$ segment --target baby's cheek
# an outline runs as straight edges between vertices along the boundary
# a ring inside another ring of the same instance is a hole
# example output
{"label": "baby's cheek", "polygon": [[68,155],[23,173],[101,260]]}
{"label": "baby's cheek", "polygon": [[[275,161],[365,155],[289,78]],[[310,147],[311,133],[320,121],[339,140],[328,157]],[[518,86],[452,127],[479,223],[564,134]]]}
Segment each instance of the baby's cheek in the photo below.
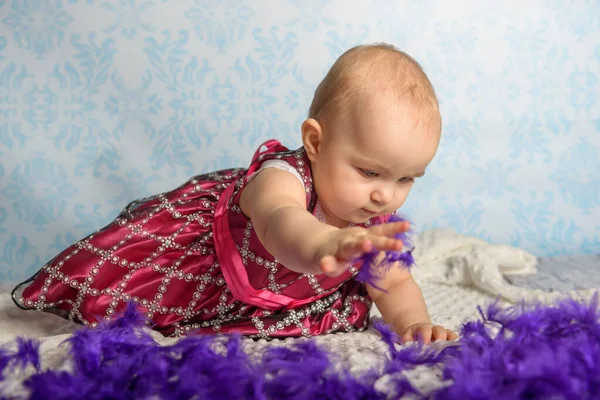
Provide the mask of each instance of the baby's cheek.
{"label": "baby's cheek", "polygon": [[407,198],[412,188],[413,184],[407,184],[397,190],[396,193],[394,201],[395,202],[394,207],[396,209],[400,208],[403,205]]}
{"label": "baby's cheek", "polygon": [[359,198],[364,197],[367,193],[367,191],[359,185],[347,180],[340,180],[342,181],[334,182],[332,186],[335,188],[336,195],[341,201],[350,202],[355,202],[359,200]]}

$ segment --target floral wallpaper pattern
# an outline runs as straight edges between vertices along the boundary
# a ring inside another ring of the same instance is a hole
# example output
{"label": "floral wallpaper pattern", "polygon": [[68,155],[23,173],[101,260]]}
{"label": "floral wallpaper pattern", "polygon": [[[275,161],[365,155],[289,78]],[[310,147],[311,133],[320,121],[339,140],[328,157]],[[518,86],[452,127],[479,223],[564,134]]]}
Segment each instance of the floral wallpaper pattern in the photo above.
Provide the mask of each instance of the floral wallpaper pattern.
{"label": "floral wallpaper pattern", "polygon": [[543,256],[570,253],[600,253],[600,3],[596,0],[545,0],[489,2],[470,0],[443,1],[241,0],[0,0],[0,280],[15,281],[28,277],[65,246],[109,222],[132,199],[177,187],[192,175],[221,168],[246,165],[257,145],[274,136],[290,147],[300,146],[299,130],[314,89],[335,58],[352,45],[381,41],[393,42],[420,61],[436,87],[441,104],[445,129],[439,153],[426,176],[418,181],[403,210],[414,221],[417,231],[441,225],[497,243],[511,243]]}

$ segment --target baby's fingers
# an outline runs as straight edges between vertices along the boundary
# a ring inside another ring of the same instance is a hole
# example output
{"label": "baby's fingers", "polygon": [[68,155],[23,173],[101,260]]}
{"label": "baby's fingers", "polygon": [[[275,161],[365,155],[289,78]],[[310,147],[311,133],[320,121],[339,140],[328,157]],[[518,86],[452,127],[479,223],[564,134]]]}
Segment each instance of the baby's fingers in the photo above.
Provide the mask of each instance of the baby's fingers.
{"label": "baby's fingers", "polygon": [[337,259],[333,256],[324,256],[320,261],[320,268],[323,273],[329,276],[337,276],[339,275],[344,271],[338,267],[338,263]]}
{"label": "baby's fingers", "polygon": [[360,255],[373,249],[373,238],[365,236],[362,236],[345,242],[341,244],[338,254],[338,258],[343,261],[349,261]]}
{"label": "baby's fingers", "polygon": [[451,330],[447,330],[447,339],[448,341],[452,341],[458,339],[458,336],[455,332]]}
{"label": "baby's fingers", "polygon": [[330,255],[323,257],[320,261],[320,268],[322,272],[329,276],[338,276],[344,272],[348,267],[351,260],[364,253],[372,250],[373,246],[372,241],[365,236],[352,239],[342,243],[335,255]]}
{"label": "baby's fingers", "polygon": [[433,328],[432,341],[452,341],[457,339],[458,335],[453,331],[445,328],[441,326],[435,326]]}
{"label": "baby's fingers", "polygon": [[392,237],[399,233],[407,232],[410,228],[410,224],[405,221],[400,221],[398,222],[388,223],[372,226],[374,227],[369,228],[370,233],[377,235]]}
{"label": "baby's fingers", "polygon": [[431,342],[433,334],[433,330],[431,325],[422,325],[417,329],[417,333],[416,335],[419,341],[423,341],[421,343],[428,344]]}
{"label": "baby's fingers", "polygon": [[414,341],[414,339],[412,330],[408,330],[402,335],[401,339],[401,343],[404,344],[409,342]]}
{"label": "baby's fingers", "polygon": [[368,236],[374,245],[372,246],[381,251],[398,251],[402,249],[404,245],[402,241],[397,239],[390,238],[383,236]]}
{"label": "baby's fingers", "polygon": [[451,332],[447,330],[443,327],[437,325],[433,327],[432,332],[432,340],[434,341],[439,340],[437,341],[442,341],[449,340],[449,332]]}

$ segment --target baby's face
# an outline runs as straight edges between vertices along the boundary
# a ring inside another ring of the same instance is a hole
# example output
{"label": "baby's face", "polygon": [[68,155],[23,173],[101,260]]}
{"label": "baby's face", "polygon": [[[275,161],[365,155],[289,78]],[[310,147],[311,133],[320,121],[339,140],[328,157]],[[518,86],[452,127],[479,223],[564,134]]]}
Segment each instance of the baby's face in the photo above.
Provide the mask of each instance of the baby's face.
{"label": "baby's face", "polygon": [[440,137],[439,123],[427,121],[419,121],[417,116],[412,113],[405,103],[392,100],[387,94],[362,100],[348,113],[345,119],[336,121],[328,126],[323,126],[324,138],[317,161],[313,165],[315,177],[315,184],[320,203],[331,224],[344,227],[348,222],[362,223],[375,216],[389,214],[400,208],[405,201],[416,179],[424,174],[426,168],[433,158],[437,150]]}

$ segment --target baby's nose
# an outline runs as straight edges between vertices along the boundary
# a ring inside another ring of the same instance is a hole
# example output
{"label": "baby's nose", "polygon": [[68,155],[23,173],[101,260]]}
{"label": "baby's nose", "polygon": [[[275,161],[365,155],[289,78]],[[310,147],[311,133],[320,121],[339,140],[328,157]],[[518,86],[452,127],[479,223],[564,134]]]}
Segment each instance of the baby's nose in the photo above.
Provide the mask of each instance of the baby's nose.
{"label": "baby's nose", "polygon": [[375,203],[379,205],[385,205],[391,202],[394,196],[394,188],[384,187],[379,189],[372,192],[371,196],[371,200]]}

